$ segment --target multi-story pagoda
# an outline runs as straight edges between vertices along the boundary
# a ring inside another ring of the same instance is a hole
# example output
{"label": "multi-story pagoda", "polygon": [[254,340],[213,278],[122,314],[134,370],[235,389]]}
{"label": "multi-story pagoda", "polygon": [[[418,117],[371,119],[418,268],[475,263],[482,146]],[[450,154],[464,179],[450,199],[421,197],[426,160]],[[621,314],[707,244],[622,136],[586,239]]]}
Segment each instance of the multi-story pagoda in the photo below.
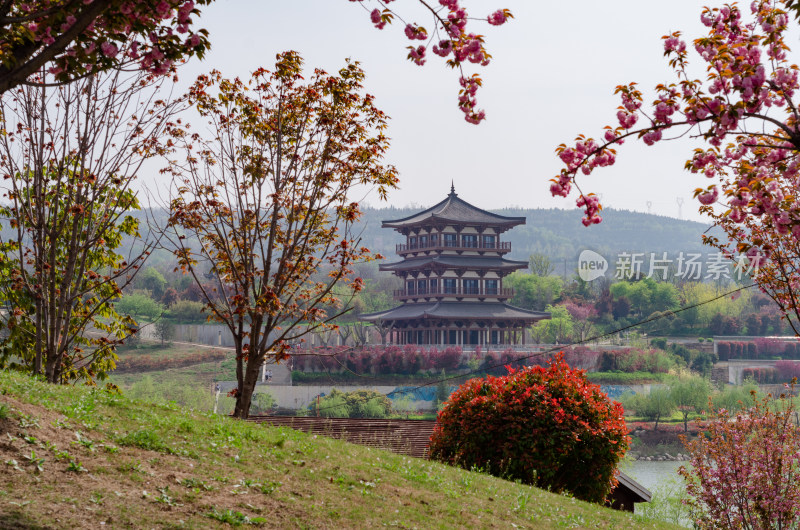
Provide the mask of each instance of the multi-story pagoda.
{"label": "multi-story pagoda", "polygon": [[373,322],[389,330],[390,341],[397,344],[472,345],[525,344],[524,329],[537,321],[550,317],[549,313],[521,309],[505,303],[512,297],[512,290],[503,287],[503,278],[512,272],[527,267],[527,262],[509,260],[504,257],[511,249],[510,243],[500,241],[501,233],[526,222],[525,217],[506,217],[480,209],[460,199],[451,186],[451,192],[445,200],[426,210],[406,218],[382,222],[382,227],[394,229],[406,237],[406,243],[397,246],[397,252],[404,260],[394,263],[382,264],[379,270],[390,271],[404,280],[404,288],[395,292],[394,297],[403,304],[390,310],[360,316],[364,320]]}

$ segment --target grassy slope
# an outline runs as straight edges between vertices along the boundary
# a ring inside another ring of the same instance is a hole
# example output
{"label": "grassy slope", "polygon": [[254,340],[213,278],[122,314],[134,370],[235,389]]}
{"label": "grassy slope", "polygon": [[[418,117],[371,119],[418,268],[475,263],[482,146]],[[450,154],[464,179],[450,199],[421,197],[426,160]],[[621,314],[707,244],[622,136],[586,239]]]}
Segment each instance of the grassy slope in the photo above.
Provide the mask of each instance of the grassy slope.
{"label": "grassy slope", "polygon": [[17,374],[0,373],[0,528],[97,528],[101,523],[114,528],[203,528],[245,523],[245,517],[265,527],[304,528],[365,528],[385,525],[404,528],[509,527],[661,527],[636,517],[492,477],[285,429],[276,429],[180,409],[132,401],[128,398],[82,387],[54,387]]}

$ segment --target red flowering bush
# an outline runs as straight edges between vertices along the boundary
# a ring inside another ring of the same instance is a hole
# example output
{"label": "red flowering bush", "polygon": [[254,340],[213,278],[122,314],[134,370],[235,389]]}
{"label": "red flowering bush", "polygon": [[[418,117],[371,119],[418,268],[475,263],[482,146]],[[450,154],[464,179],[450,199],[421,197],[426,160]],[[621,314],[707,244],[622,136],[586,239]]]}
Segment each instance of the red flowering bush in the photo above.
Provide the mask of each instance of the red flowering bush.
{"label": "red flowering bush", "polygon": [[432,458],[468,469],[475,467],[504,478],[514,479],[556,492],[570,492],[577,498],[594,502],[603,502],[616,483],[615,468],[629,446],[622,405],[610,401],[600,388],[587,380],[584,371],[571,369],[561,354],[557,354],[546,368],[535,366],[516,371],[510,368],[507,376],[470,379],[452,394],[440,413],[431,439],[430,452]]}

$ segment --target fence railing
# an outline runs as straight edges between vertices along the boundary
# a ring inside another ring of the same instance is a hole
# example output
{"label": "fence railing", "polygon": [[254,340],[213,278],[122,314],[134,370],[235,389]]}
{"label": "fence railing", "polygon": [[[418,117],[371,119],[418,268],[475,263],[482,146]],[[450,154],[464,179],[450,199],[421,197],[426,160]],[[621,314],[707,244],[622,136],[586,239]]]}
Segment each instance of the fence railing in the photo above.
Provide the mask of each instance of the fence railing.
{"label": "fence railing", "polygon": [[499,242],[489,243],[481,241],[472,242],[446,241],[438,240],[433,242],[410,244],[396,244],[396,252],[399,254],[423,250],[457,250],[461,251],[468,250],[496,250],[505,253],[511,250],[511,242]]}
{"label": "fence railing", "polygon": [[433,297],[440,298],[448,297],[471,298],[478,298],[495,297],[499,299],[508,299],[514,296],[514,290],[510,288],[463,288],[459,287],[453,288],[439,287],[437,288],[428,288],[402,289],[393,291],[395,300],[405,300],[415,298]]}

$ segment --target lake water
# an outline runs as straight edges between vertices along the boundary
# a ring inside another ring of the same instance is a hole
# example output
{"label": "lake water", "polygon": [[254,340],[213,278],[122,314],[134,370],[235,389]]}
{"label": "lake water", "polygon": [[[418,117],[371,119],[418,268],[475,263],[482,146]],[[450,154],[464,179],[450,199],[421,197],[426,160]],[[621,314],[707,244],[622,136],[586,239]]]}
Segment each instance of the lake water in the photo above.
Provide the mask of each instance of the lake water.
{"label": "lake water", "polygon": [[637,460],[626,466],[622,465],[622,471],[631,477],[652,492],[656,486],[662,486],[674,481],[675,479],[682,480],[677,471],[680,466],[689,463],[680,461],[645,461]]}
{"label": "lake water", "polygon": [[635,461],[621,467],[623,471],[650,491],[653,496],[653,504],[636,504],[636,512],[646,517],[653,518],[681,526],[688,527],[692,526],[684,507],[680,505],[675,496],[680,496],[684,488],[684,483],[678,472],[679,467],[689,463],[678,461]]}

